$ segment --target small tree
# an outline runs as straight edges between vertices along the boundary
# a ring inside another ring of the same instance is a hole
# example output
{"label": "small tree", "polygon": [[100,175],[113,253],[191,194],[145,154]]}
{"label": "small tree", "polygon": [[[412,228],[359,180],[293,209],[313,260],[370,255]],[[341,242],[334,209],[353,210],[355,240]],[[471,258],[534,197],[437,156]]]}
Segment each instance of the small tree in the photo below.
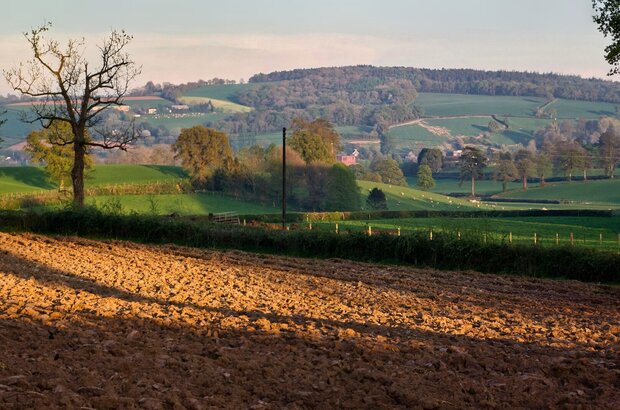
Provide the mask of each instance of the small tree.
{"label": "small tree", "polygon": [[355,210],[359,210],[360,206],[360,195],[353,171],[347,168],[345,165],[339,163],[333,165],[329,170],[327,182],[327,191],[325,199],[326,209],[334,211]]}
{"label": "small tree", "polygon": [[494,181],[502,181],[502,192],[505,192],[507,188],[507,184],[519,178],[519,175],[514,163],[511,159],[500,159],[498,164],[494,171],[493,176]]}
{"label": "small tree", "polygon": [[539,179],[541,188],[545,186],[545,178],[552,173],[552,161],[550,156],[546,151],[542,151],[535,157],[535,165],[536,175]]}
{"label": "small tree", "polygon": [[600,137],[599,142],[599,154],[604,168],[605,174],[610,178],[614,178],[615,169],[617,164],[620,160],[620,135],[617,134],[615,128],[610,126]]}
{"label": "small tree", "polygon": [[188,172],[191,178],[197,183],[202,184],[214,173],[216,169],[223,166],[232,159],[233,153],[226,134],[203,126],[196,126],[182,130],[177,140],[173,145],[175,153],[175,158],[180,159],[182,165]]}
{"label": "small tree", "polygon": [[389,159],[380,159],[372,162],[371,165],[371,170],[379,175],[380,175],[382,182],[388,184],[406,186],[407,184],[406,180],[403,173],[398,164],[395,160]]}
{"label": "small tree", "polygon": [[486,167],[487,159],[481,150],[472,146],[465,147],[461,156],[460,182],[462,184],[465,179],[469,178],[471,181],[471,196],[475,198],[475,180],[483,177],[483,169]]}
{"label": "small tree", "polygon": [[[33,54],[33,59],[4,73],[6,80],[13,89],[24,95],[40,98],[32,107],[34,117],[31,121],[40,121],[44,127],[49,127],[52,121],[68,123],[72,133],[67,137],[56,141],[57,145],[71,145],[73,149],[73,163],[71,174],[75,207],[82,207],[84,203],[84,179],[85,157],[90,147],[97,147],[105,149],[124,149],[136,138],[132,125],[122,129],[107,130],[94,128],[99,124],[102,112],[110,107],[121,105],[131,82],[140,72],[125,50],[133,38],[123,31],[113,31],[98,49],[98,65],[91,66],[84,56],[84,40],[69,39],[63,48],[59,42],[45,37],[51,26],[49,23],[24,34]],[[96,131],[89,136],[88,129]]]}
{"label": "small tree", "polygon": [[387,202],[386,197],[383,191],[376,187],[370,191],[366,201],[368,207],[374,210],[387,210]]}
{"label": "small tree", "polygon": [[514,164],[518,172],[518,175],[522,182],[522,188],[527,191],[527,178],[533,176],[536,170],[531,151],[523,150],[519,150],[515,156]]}
{"label": "small tree", "polygon": [[431,169],[429,165],[424,164],[419,167],[417,174],[417,185],[424,190],[428,190],[436,186],[435,180],[433,178]]}
{"label": "small tree", "polygon": [[501,125],[492,119],[488,124],[488,129],[490,133],[494,134],[500,132],[502,129]]}
{"label": "small tree", "polygon": [[[73,165],[73,151],[70,146],[58,143],[71,137],[71,128],[68,123],[58,122],[53,122],[48,128],[37,131],[33,131],[27,136],[25,151],[31,155],[33,162],[44,164],[44,168],[49,179],[59,185],[59,190],[64,190],[65,186],[71,179],[71,172]],[[92,168],[93,161],[88,151],[84,157],[85,170]]]}

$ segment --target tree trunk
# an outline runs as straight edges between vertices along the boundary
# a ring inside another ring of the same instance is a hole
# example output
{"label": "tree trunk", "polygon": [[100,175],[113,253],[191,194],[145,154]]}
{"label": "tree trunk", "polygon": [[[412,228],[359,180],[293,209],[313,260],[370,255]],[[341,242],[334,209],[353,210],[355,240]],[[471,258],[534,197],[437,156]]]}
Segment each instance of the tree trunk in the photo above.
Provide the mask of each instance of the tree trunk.
{"label": "tree trunk", "polygon": [[522,186],[523,190],[527,190],[527,176],[523,176],[522,179]]}
{"label": "tree trunk", "polygon": [[587,180],[587,173],[586,169],[583,170],[584,182],[588,181]]}
{"label": "tree trunk", "polygon": [[545,183],[545,179],[544,175],[541,175],[540,180],[540,186],[543,187],[544,187],[546,182]]}
{"label": "tree trunk", "polygon": [[507,186],[507,182],[503,181],[505,182],[502,182],[502,192],[506,192]]}
{"label": "tree trunk", "polygon": [[471,194],[472,198],[475,198],[475,179],[473,175],[471,177]]}
{"label": "tree trunk", "polygon": [[71,175],[73,187],[73,196],[74,194],[73,204],[75,208],[82,208],[84,205],[84,177],[85,155],[85,147],[82,143],[74,142],[74,163],[71,171]]}

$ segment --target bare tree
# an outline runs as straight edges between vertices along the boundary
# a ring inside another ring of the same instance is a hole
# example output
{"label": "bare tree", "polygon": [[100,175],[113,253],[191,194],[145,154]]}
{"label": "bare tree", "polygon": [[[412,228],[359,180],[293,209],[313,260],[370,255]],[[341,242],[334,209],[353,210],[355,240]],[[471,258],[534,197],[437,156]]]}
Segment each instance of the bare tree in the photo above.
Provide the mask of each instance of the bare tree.
{"label": "bare tree", "polygon": [[69,39],[63,47],[58,41],[45,37],[52,24],[47,23],[24,34],[33,54],[32,59],[4,72],[4,76],[13,89],[24,95],[38,98],[31,107],[35,116],[28,121],[33,122],[39,121],[46,129],[55,121],[69,123],[72,132],[67,137],[56,139],[50,142],[59,145],[72,145],[74,154],[71,175],[75,207],[82,207],[84,203],[84,176],[85,156],[90,149],[97,147],[104,149],[124,149],[137,138],[132,126],[121,129],[109,129],[99,128],[101,114],[105,109],[122,104],[122,100],[128,91],[130,83],[140,72],[125,50],[133,37],[122,31],[113,31],[98,48],[97,64],[93,70],[84,56],[85,39]]}

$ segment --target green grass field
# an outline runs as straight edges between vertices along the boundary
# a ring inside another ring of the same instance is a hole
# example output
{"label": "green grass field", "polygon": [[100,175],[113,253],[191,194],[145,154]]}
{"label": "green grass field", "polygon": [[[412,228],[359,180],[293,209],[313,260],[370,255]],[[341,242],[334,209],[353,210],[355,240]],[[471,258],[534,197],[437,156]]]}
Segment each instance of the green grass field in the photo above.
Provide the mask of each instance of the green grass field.
{"label": "green grass field", "polygon": [[449,140],[449,138],[445,136],[434,134],[427,129],[417,124],[395,127],[390,129],[388,135],[393,138],[397,148],[416,149],[420,149],[426,147],[432,147],[437,146]]}
{"label": "green grass field", "polygon": [[[91,186],[121,184],[143,184],[155,182],[163,182],[183,178],[187,178],[187,174],[179,167],[169,166],[141,165],[124,165],[97,165],[88,175],[85,181],[86,187]],[[55,189],[55,185],[49,182],[43,168],[39,167],[0,167],[0,194],[36,192],[37,191]]]}
{"label": "green grass field", "polygon": [[148,115],[142,116],[139,120],[139,122],[146,122],[155,127],[161,126],[165,126],[174,133],[178,133],[183,128],[189,128],[198,125],[202,125],[211,121],[215,122],[229,115],[228,114],[215,112],[217,113],[203,113],[175,114],[168,114]]}
{"label": "green grass field", "polygon": [[468,115],[488,115],[492,114],[501,115],[513,115],[527,116],[534,115],[536,108],[545,102],[545,98],[531,97],[495,96],[477,95],[453,94],[424,93],[419,93],[417,98],[415,104],[423,108],[425,116],[445,116]]}
{"label": "green grass field", "polygon": [[239,92],[258,87],[260,83],[248,83],[244,84],[218,85],[207,86],[191,90],[184,94],[184,96],[197,97],[203,97],[232,102],[236,102],[235,97]]}
{"label": "green grass field", "polygon": [[[460,185],[458,179],[435,179],[436,186],[430,190],[434,192],[446,194],[451,193],[468,193],[472,190],[469,182],[467,181]],[[502,183],[486,179],[482,180],[476,181],[476,193],[480,195],[490,195],[500,193],[502,190]],[[512,182],[507,185],[507,189],[517,189],[521,188],[521,182]],[[407,178],[408,184],[412,187],[416,187],[418,178],[412,177]]]}
{"label": "green grass field", "polygon": [[548,109],[555,109],[557,112],[558,118],[575,118],[573,119],[583,118],[596,119],[602,116],[614,116],[616,104],[600,102],[593,102],[577,100],[572,100],[558,99],[549,105]]}
{"label": "green grass field", "polygon": [[135,212],[140,213],[152,213],[162,215],[175,213],[181,215],[206,215],[210,213],[229,212],[236,212],[240,214],[270,214],[279,212],[279,208],[259,204],[255,202],[243,201],[221,196],[200,193],[198,194],[166,195],[138,195],[116,196],[100,196],[87,198],[87,204],[96,206],[102,209],[118,209],[119,205],[123,213]]}
{"label": "green grass field", "polygon": [[595,205],[602,206],[607,206],[615,208],[620,206],[620,179],[612,179],[614,180],[581,181],[556,183],[548,184],[545,188],[535,187],[531,188],[526,191],[517,190],[508,192],[499,196],[510,198],[529,199],[555,199],[560,200],[573,201],[585,207],[590,207]]}
{"label": "green grass field", "polygon": [[[434,233],[443,232],[458,238],[458,232],[463,238],[470,237],[483,241],[496,242],[509,242],[510,233],[514,243],[527,243],[534,244],[534,234],[538,244],[545,246],[556,246],[556,236],[561,246],[570,244],[570,235],[573,234],[573,245],[578,246],[586,246],[620,251],[620,245],[618,238],[620,231],[620,216],[608,217],[520,217],[498,218],[415,218],[360,221],[338,221],[341,230],[364,231],[369,224],[375,231],[395,231],[400,227],[401,233],[414,232]],[[335,228],[335,222],[327,223],[317,222],[313,224],[314,229],[322,229],[331,230]]]}

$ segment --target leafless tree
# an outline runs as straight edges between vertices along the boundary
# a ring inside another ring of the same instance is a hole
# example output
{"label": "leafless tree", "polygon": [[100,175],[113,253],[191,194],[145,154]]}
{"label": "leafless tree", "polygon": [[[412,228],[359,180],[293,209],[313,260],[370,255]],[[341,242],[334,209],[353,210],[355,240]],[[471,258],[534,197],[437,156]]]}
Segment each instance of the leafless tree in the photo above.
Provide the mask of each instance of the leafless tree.
{"label": "leafless tree", "polygon": [[45,36],[52,26],[49,22],[24,34],[33,54],[32,59],[4,72],[4,76],[13,89],[24,95],[38,98],[32,105],[33,117],[28,121],[33,122],[39,121],[45,127],[49,127],[53,121],[65,122],[71,125],[72,134],[65,138],[58,139],[52,142],[59,145],[73,145],[74,159],[71,175],[75,207],[82,207],[84,203],[84,175],[85,155],[94,147],[105,149],[126,149],[127,145],[135,141],[136,135],[132,126],[121,129],[106,129],[100,126],[101,112],[111,107],[122,105],[123,98],[128,92],[131,81],[141,72],[126,52],[126,48],[133,38],[123,31],[113,31],[98,47],[97,64],[93,70],[84,56],[85,46],[85,39],[70,39],[63,45],[58,41]]}

